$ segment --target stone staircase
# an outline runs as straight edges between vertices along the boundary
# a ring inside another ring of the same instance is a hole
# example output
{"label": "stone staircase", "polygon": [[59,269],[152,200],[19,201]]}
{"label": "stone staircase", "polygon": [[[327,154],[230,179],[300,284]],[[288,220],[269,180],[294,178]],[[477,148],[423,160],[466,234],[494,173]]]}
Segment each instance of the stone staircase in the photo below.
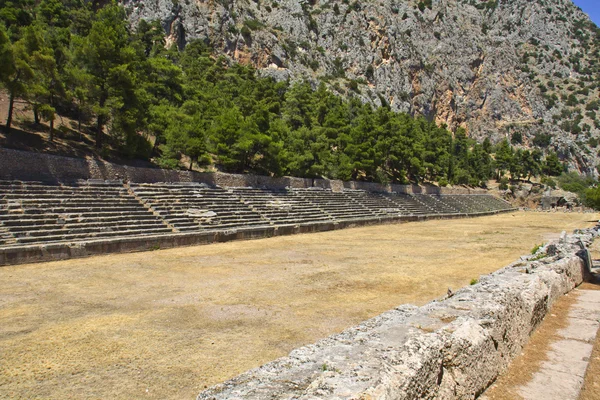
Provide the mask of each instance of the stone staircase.
{"label": "stone staircase", "polygon": [[6,244],[33,244],[55,242],[85,240],[100,238],[163,234],[173,232],[162,220],[155,216],[132,196],[128,192],[121,182],[87,181],[70,186],[60,185],[49,185],[38,182],[5,182],[0,182],[0,222],[5,231],[11,235]]}
{"label": "stone staircase", "polygon": [[334,192],[329,189],[323,189],[316,188],[312,189],[292,189],[302,200],[314,204],[333,220],[338,221],[351,219],[370,218],[374,218],[378,215],[374,210],[368,209],[365,205],[361,204],[351,197],[345,192]]}
{"label": "stone staircase", "polygon": [[510,209],[512,206],[508,203],[502,200],[489,195],[473,194],[467,195],[447,195],[441,196],[441,200],[446,203],[450,204],[466,213],[476,213]]}
{"label": "stone staircase", "polygon": [[475,204],[475,202],[467,200],[468,195],[441,195],[439,199],[446,205],[455,209],[460,213],[473,213],[480,212],[480,207]]}
{"label": "stone staircase", "polygon": [[508,202],[496,197],[488,195],[470,195],[471,198],[483,205],[484,205],[487,211],[504,210],[508,210],[513,209],[513,206]]}
{"label": "stone staircase", "polygon": [[4,246],[11,245],[16,243],[16,240],[13,234],[4,226],[0,222],[0,246]]}
{"label": "stone staircase", "polygon": [[269,225],[270,221],[264,218],[257,212],[247,205],[230,190],[196,183],[165,183],[163,184],[130,184],[131,189],[135,194],[139,198],[179,232],[188,232],[219,229],[227,229],[265,225]]}
{"label": "stone staircase", "polygon": [[437,195],[419,194],[413,194],[412,196],[418,201],[424,204],[436,214],[453,214],[460,213],[461,209],[451,205],[444,202],[444,196]]}
{"label": "stone staircase", "polygon": [[304,223],[328,221],[332,218],[316,205],[305,200],[294,191],[286,190],[278,190],[260,189],[245,187],[247,188],[234,188],[230,190],[235,196],[239,197],[244,204],[248,205],[251,209],[259,214],[273,225],[299,224]]}
{"label": "stone staircase", "polygon": [[398,216],[407,214],[407,209],[400,206],[389,197],[376,193],[367,192],[362,190],[344,190],[344,193],[355,202],[372,211],[377,216]]}
{"label": "stone staircase", "polygon": [[413,196],[405,194],[393,193],[387,194],[380,194],[387,198],[399,207],[402,211],[401,215],[424,215],[433,213],[432,209],[416,199]]}

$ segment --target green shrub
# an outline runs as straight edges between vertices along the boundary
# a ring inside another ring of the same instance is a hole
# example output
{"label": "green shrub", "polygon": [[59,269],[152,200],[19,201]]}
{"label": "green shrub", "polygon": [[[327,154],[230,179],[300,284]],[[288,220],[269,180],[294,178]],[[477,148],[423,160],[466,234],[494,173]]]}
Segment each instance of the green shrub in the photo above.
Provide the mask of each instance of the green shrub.
{"label": "green shrub", "polygon": [[562,173],[558,178],[558,184],[561,189],[571,192],[581,194],[588,188],[595,184],[597,182],[591,177],[579,175],[577,172]]}
{"label": "green shrub", "polygon": [[520,132],[513,132],[511,136],[511,144],[515,145],[518,144],[522,144],[523,142],[522,133]]}
{"label": "green shrub", "polygon": [[245,38],[251,37],[251,31],[245,24],[241,29],[241,33]]}
{"label": "green shrub", "polygon": [[542,177],[541,182],[543,184],[553,189],[556,189],[557,185],[556,181],[553,178],[549,177]]}
{"label": "green shrub", "polygon": [[252,20],[247,20],[244,22],[244,26],[245,26],[251,30],[255,31],[256,30],[262,29],[264,26],[265,25],[261,22],[255,19],[250,19]]}
{"label": "green shrub", "polygon": [[540,133],[536,135],[535,136],[533,140],[533,144],[538,147],[547,147],[550,145],[552,137],[550,134],[546,134]]}
{"label": "green shrub", "polygon": [[536,254],[541,247],[543,247],[544,244],[542,242],[541,244],[537,244],[532,248],[531,253],[532,255]]}

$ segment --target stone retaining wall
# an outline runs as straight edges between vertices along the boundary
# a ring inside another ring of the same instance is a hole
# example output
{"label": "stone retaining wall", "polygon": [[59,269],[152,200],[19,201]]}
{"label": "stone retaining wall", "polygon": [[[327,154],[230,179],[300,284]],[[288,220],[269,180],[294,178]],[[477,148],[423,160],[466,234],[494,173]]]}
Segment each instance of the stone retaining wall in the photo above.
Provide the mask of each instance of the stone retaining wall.
{"label": "stone retaining wall", "polygon": [[488,193],[483,189],[423,187],[415,185],[385,185],[363,182],[345,182],[336,180],[314,179],[287,177],[275,178],[264,176],[217,173],[202,173],[191,171],[181,171],[134,167],[115,164],[99,159],[83,159],[57,156],[46,154],[0,148],[0,180],[43,181],[53,183],[71,183],[80,179],[125,180],[138,183],[179,182],[195,182],[224,187],[262,187],[274,189],[289,187],[296,188],[320,187],[340,191],[344,188],[383,192],[446,194],[465,194]]}
{"label": "stone retaining wall", "polygon": [[243,374],[200,394],[197,400],[306,399],[470,399],[478,397],[497,377],[520,352],[532,332],[545,316],[554,301],[581,283],[586,273],[585,249],[598,233],[598,227],[568,237],[563,234],[560,241],[547,245],[536,253],[487,276],[482,276],[477,284],[462,289],[444,299],[419,307],[404,305],[331,337],[293,351],[290,355]]}

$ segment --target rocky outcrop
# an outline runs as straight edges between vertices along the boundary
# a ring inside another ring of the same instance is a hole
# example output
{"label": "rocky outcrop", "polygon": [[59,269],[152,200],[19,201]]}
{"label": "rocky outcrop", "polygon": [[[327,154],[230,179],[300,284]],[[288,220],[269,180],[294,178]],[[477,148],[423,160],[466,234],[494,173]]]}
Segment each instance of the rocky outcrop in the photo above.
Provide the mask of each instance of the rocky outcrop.
{"label": "rocky outcrop", "polygon": [[596,228],[568,237],[564,234],[560,241],[548,245],[529,256],[493,274],[481,277],[478,283],[448,295],[446,299],[436,301],[419,308],[411,305],[402,306],[317,343],[294,350],[290,355],[263,366],[201,393],[197,400],[242,399],[448,399],[477,398],[520,351],[555,300],[581,283],[587,271],[589,259],[581,251],[598,234]]}
{"label": "rocky outcrop", "polygon": [[386,103],[396,110],[423,115],[453,129],[464,127],[471,136],[480,140],[489,136],[494,142],[520,134],[523,147],[537,146],[554,149],[577,170],[595,174],[598,161],[595,138],[600,136],[600,127],[592,101],[599,97],[594,77],[598,74],[597,27],[569,0],[431,0],[418,2],[411,0],[385,0],[374,2],[322,0],[281,0],[271,1],[249,0],[123,0],[134,26],[140,18],[161,20],[169,37],[169,42],[181,45],[195,37],[206,41],[219,53],[226,54],[233,60],[254,65],[262,74],[279,79],[304,79],[327,82],[332,90],[346,96],[356,96],[375,105]]}

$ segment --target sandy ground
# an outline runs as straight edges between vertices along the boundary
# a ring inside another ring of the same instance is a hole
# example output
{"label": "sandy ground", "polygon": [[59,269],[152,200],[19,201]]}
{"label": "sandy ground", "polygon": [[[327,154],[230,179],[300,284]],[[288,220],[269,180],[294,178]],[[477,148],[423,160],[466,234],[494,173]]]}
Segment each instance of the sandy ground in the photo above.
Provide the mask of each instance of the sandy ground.
{"label": "sandy ground", "polygon": [[423,304],[446,293],[448,287],[460,288],[481,275],[498,269],[564,230],[593,226],[598,214],[573,214],[511,213],[492,217],[369,227],[330,232],[139,253],[0,268],[0,398],[120,398],[191,399],[204,388],[288,353],[291,349],[327,336],[403,303]]}

